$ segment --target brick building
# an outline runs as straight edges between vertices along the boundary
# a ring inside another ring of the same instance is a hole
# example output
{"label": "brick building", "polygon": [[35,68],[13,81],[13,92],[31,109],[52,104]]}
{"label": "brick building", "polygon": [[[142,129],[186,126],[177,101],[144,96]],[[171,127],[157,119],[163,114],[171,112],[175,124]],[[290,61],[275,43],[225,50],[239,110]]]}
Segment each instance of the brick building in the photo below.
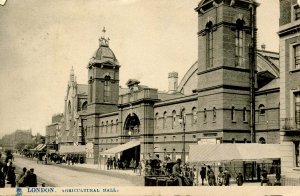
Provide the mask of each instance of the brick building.
{"label": "brick building", "polygon": [[280,0],[279,36],[280,40],[280,115],[281,121],[280,126],[281,130],[280,135],[282,158],[281,157],[282,167],[282,172],[288,176],[293,176],[297,175],[299,179],[299,173],[300,161],[299,157],[300,125],[300,60],[300,7],[296,0]]}
{"label": "brick building", "polygon": [[[109,47],[109,39],[101,37],[98,49],[88,64],[88,84],[80,94],[72,70],[66,98],[66,104],[61,134],[70,137],[65,143],[73,144],[81,141],[86,144],[87,163],[104,163],[107,157],[116,156],[122,160],[141,159],[156,155],[161,159],[167,156],[174,160],[179,157],[188,161],[189,144],[202,143],[244,143],[254,141],[265,143],[280,143],[279,108],[279,54],[265,50],[265,46],[260,50],[254,50],[256,28],[255,23],[256,17],[255,12],[258,5],[254,0],[201,0],[196,9],[198,16],[198,59],[187,71],[180,82],[178,79],[178,72],[172,72],[168,74],[169,88],[166,92],[140,84],[138,80],[128,78],[127,87],[122,89],[119,85],[119,70],[121,66],[114,53]],[[255,73],[257,81],[254,88],[250,73]],[[256,124],[251,128],[251,122]],[[252,64],[253,59],[257,62]],[[255,100],[252,99],[255,94]]]}
{"label": "brick building", "polygon": [[28,130],[17,130],[14,132],[13,133],[4,135],[1,140],[1,144],[4,150],[5,149],[15,150],[17,144],[20,143],[26,144],[30,144],[34,143],[32,134],[32,130],[30,129]]}

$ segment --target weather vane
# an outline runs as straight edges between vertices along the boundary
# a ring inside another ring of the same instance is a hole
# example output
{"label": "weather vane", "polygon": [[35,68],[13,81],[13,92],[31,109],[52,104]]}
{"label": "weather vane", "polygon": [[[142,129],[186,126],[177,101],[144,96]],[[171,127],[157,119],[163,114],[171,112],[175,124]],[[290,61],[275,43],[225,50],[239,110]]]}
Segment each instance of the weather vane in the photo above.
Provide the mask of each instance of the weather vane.
{"label": "weather vane", "polygon": [[108,47],[109,41],[110,39],[105,37],[106,30],[104,25],[102,32],[103,32],[103,36],[101,36],[99,40],[101,45],[107,45]]}

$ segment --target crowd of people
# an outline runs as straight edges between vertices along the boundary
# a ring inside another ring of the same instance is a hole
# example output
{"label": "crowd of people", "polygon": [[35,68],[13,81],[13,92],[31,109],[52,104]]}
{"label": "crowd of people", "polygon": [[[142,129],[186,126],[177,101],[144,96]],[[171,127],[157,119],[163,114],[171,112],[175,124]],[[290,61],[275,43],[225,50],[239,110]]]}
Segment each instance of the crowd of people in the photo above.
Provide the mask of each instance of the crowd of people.
{"label": "crowd of people", "polygon": [[131,161],[123,160],[122,162],[120,159],[116,159],[114,156],[113,158],[109,158],[106,160],[106,164],[107,170],[117,169],[121,169],[123,170],[128,169],[132,169],[135,173],[138,168],[139,168],[141,163],[139,162],[138,162],[132,158]]}
{"label": "crowd of people", "polygon": [[[230,186],[231,182],[235,182],[237,186],[242,186],[245,180],[242,172],[238,171],[233,176],[230,171],[226,168],[218,167],[218,173],[216,173],[210,165],[204,165],[200,167],[198,172],[195,165],[191,166],[187,163],[182,165],[180,159],[177,159],[176,164],[173,165],[172,168],[168,168],[167,162],[162,162],[156,158],[157,161],[151,164],[150,160],[145,161],[145,166],[142,170],[146,176],[157,175],[162,175],[171,176],[176,178],[179,186],[186,184],[193,185],[200,185],[205,186],[203,185],[216,186]],[[258,173],[257,179],[261,184],[261,186],[282,186],[280,181],[281,177],[279,173],[276,173],[275,182],[271,183],[271,181],[268,177],[268,172],[264,169]]]}
{"label": "crowd of people", "polygon": [[10,187],[37,187],[37,177],[35,173],[34,172],[34,168],[27,170],[27,168],[23,168],[21,173],[17,175],[16,174],[15,172],[16,168],[13,164],[13,155],[9,152],[7,152],[6,157],[4,163],[2,160],[2,155],[0,152],[0,188],[5,188],[6,184],[10,184]]}

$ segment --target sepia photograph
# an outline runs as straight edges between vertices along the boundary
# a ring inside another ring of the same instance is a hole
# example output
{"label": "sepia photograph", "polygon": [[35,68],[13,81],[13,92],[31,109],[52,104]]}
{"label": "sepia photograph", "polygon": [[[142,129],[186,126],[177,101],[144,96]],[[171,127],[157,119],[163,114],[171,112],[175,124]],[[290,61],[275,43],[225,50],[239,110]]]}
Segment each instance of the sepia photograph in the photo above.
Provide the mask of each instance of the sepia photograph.
{"label": "sepia photograph", "polygon": [[119,195],[207,195],[234,194],[230,190],[234,190],[236,194],[253,195],[253,191],[258,191],[256,195],[295,195],[295,189],[285,189],[290,186],[297,188],[300,182],[300,0],[294,0],[43,0],[0,0],[0,189],[0,195],[30,195],[83,195],[112,194]]}

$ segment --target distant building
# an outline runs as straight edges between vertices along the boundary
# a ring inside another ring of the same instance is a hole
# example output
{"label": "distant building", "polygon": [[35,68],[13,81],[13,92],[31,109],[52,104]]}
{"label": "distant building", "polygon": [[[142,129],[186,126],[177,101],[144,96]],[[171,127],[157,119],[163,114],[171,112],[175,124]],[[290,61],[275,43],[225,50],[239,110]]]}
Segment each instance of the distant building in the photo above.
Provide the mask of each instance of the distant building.
{"label": "distant building", "polygon": [[14,132],[13,133],[4,135],[1,140],[2,145],[3,149],[7,149],[14,150],[17,144],[19,143],[30,144],[34,142],[32,138],[33,138],[32,134],[32,130],[30,129],[28,130],[17,130]]}
{"label": "distant building", "polygon": [[51,124],[46,126],[46,135],[45,140],[46,144],[57,144],[61,141],[60,140],[62,133],[61,129],[63,120],[63,114],[56,114],[52,116],[52,122]]}

